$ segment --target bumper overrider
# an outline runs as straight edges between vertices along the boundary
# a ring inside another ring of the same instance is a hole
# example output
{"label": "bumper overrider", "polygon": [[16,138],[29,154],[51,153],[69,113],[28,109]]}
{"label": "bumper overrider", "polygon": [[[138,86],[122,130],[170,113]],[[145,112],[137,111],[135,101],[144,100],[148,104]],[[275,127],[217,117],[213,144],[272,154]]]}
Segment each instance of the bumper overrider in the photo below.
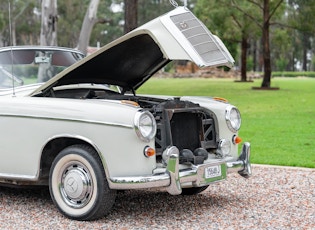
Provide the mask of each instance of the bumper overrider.
{"label": "bumper overrider", "polygon": [[169,158],[166,171],[163,173],[159,173],[147,176],[123,177],[113,177],[109,178],[109,185],[111,189],[138,189],[160,187],[165,187],[168,192],[173,195],[181,194],[183,186],[184,188],[186,183],[196,187],[205,186],[217,181],[224,180],[229,172],[237,171],[242,177],[247,178],[251,176],[250,151],[250,143],[247,142],[243,144],[241,153],[238,159],[234,161],[228,161],[228,162],[220,160],[214,162],[197,165],[193,165],[188,169],[179,170],[179,150],[174,146],[167,148]]}

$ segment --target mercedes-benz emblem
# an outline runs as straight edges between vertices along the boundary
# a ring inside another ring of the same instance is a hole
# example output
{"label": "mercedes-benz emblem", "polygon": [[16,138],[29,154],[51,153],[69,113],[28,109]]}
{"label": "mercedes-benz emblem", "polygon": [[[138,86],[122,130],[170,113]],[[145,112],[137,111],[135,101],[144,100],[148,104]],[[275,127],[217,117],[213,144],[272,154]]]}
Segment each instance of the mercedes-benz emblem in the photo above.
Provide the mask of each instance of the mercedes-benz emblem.
{"label": "mercedes-benz emblem", "polygon": [[78,188],[78,185],[74,178],[69,178],[66,183],[67,183],[67,187],[69,191],[70,189],[72,190],[68,192],[76,192]]}
{"label": "mercedes-benz emblem", "polygon": [[188,28],[188,24],[185,22],[180,22],[179,25],[181,29],[187,29]]}

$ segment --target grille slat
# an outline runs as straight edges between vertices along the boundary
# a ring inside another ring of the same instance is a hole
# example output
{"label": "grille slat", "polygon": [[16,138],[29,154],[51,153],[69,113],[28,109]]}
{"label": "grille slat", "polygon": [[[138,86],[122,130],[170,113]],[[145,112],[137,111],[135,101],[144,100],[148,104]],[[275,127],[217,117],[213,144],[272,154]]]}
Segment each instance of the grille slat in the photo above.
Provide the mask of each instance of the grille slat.
{"label": "grille slat", "polygon": [[172,16],[171,19],[176,26],[186,38],[205,63],[213,63],[226,62],[226,57],[221,49],[216,42],[212,34],[207,31],[202,24],[191,12],[187,12],[179,15]]}

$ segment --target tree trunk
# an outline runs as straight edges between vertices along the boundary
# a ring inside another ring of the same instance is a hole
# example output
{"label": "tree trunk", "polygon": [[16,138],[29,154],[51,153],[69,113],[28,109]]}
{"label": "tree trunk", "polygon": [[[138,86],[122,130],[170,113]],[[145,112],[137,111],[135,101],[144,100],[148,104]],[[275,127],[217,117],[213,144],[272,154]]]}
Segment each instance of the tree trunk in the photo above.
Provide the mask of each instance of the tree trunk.
{"label": "tree trunk", "polygon": [[307,50],[304,46],[303,51],[303,64],[302,69],[303,71],[307,71]]}
{"label": "tree trunk", "polygon": [[268,88],[271,86],[271,66],[270,53],[269,34],[269,29],[270,25],[269,18],[269,0],[264,0],[263,15],[264,18],[262,19],[264,20],[263,27],[263,34],[262,38],[263,44],[263,49],[264,69],[264,76],[263,81],[261,87],[265,87]]}
{"label": "tree trunk", "polygon": [[309,47],[308,43],[308,39],[309,39],[306,33],[305,32],[302,34],[303,48],[303,62],[302,69],[303,71],[307,71],[307,61],[308,45]]}
{"label": "tree trunk", "polygon": [[253,71],[256,72],[257,70],[257,42],[255,39],[252,43],[253,47]]}
{"label": "tree trunk", "polygon": [[[42,0],[42,17],[41,24],[40,45],[43,46],[57,46],[57,0]],[[48,80],[54,76],[53,72],[51,69],[50,63],[41,63],[38,70],[38,82],[44,82]]]}
{"label": "tree trunk", "polygon": [[57,46],[57,0],[42,0],[42,11],[41,28],[40,41],[40,45],[45,46]]}
{"label": "tree trunk", "polygon": [[242,48],[241,55],[241,81],[247,81],[247,49],[248,45],[247,38],[245,35],[242,35],[241,50]]}
{"label": "tree trunk", "polygon": [[137,4],[138,0],[124,0],[125,8],[125,17],[124,32],[127,33],[136,28],[137,26]]}
{"label": "tree trunk", "polygon": [[87,52],[87,48],[89,44],[90,36],[94,25],[98,22],[97,15],[97,11],[99,3],[99,0],[91,0],[88,8],[85,15],[83,23],[81,28],[77,49],[86,54]]}
{"label": "tree trunk", "polygon": [[16,38],[16,25],[15,21],[12,21],[11,24],[12,28],[11,29],[12,36],[11,34],[12,40],[11,44],[12,42],[12,44],[10,45],[15,46],[17,45]]}

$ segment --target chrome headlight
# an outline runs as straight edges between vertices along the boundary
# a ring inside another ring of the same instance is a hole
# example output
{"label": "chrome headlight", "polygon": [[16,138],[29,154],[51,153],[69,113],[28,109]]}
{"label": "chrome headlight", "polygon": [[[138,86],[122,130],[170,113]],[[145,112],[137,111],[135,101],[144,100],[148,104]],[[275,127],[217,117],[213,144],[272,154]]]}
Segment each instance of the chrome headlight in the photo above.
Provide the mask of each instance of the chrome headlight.
{"label": "chrome headlight", "polygon": [[226,109],[225,117],[227,124],[227,125],[232,132],[236,132],[240,129],[241,123],[241,116],[239,111],[236,107],[232,106],[228,106]]}
{"label": "chrome headlight", "polygon": [[140,111],[135,114],[134,123],[136,133],[140,139],[146,142],[148,142],[153,138],[155,137],[156,131],[156,122],[153,116],[150,112],[146,111]]}

